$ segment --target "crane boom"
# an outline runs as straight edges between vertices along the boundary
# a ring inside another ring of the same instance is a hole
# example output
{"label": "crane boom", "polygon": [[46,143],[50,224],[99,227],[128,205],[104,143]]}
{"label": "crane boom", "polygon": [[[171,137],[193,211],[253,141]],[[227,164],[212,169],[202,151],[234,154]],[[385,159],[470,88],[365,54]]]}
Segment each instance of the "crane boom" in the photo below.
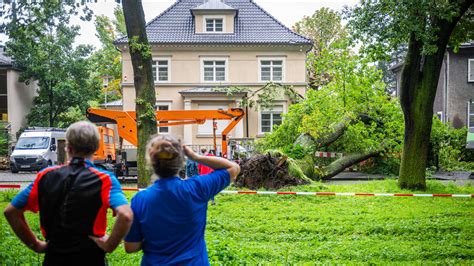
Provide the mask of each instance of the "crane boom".
{"label": "crane boom", "polygon": [[[227,136],[230,132],[242,119],[244,115],[243,109],[239,108],[230,108],[226,110],[221,109],[217,110],[182,110],[160,111],[156,111],[157,126],[171,126],[193,124],[203,124],[208,120],[214,121],[217,120],[229,120],[230,122],[222,132],[222,153],[224,157],[227,157]],[[138,144],[136,118],[136,112],[132,111],[124,111],[88,108],[86,116],[91,122],[105,124],[116,124],[118,129],[118,135],[133,145],[137,146]]]}

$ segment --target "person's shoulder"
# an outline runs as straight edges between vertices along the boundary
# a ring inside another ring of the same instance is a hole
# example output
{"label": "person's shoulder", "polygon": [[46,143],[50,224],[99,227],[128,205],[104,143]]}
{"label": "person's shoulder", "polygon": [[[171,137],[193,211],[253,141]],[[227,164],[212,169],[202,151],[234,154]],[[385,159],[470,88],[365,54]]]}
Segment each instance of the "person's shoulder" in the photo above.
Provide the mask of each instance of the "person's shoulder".
{"label": "person's shoulder", "polygon": [[143,201],[146,201],[146,199],[149,193],[148,189],[141,189],[132,197],[131,202],[133,205],[142,204]]}
{"label": "person's shoulder", "polygon": [[92,164],[87,168],[90,170],[90,171],[102,178],[107,178],[114,182],[114,181],[118,180],[115,175],[115,174],[107,170]]}
{"label": "person's shoulder", "polygon": [[64,169],[65,165],[56,165],[58,166],[53,166],[47,167],[39,171],[38,170],[37,177],[39,177],[40,178],[46,175],[48,175],[59,172],[60,171],[63,169]]}

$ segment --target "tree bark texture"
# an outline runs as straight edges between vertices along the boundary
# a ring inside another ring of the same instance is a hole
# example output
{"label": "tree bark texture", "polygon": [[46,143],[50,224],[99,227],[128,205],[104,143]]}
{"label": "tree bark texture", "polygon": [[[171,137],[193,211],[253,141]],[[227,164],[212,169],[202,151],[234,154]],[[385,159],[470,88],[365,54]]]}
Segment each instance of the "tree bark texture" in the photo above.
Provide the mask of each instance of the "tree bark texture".
{"label": "tree bark texture", "polygon": [[432,125],[433,113],[433,106],[436,94],[442,63],[449,39],[456,25],[462,16],[472,4],[467,0],[462,3],[459,16],[454,18],[451,21],[441,20],[432,21],[439,29],[436,43],[437,49],[436,53],[429,55],[422,55],[423,43],[417,39],[414,33],[411,33],[406,57],[401,79],[401,104],[404,115],[405,125],[404,143],[399,176],[399,187],[416,190],[418,189],[422,190],[426,189],[425,173],[426,169]]}
{"label": "tree bark texture", "polygon": [[138,140],[137,155],[138,177],[138,187],[142,188],[146,187],[150,184],[151,172],[146,163],[145,157],[146,149],[146,144],[150,137],[157,133],[157,125],[154,108],[156,101],[155,89],[152,71],[152,62],[151,49],[146,49],[149,45],[145,29],[145,19],[141,0],[123,0],[122,4],[124,13],[125,21],[129,43],[129,47],[134,73],[134,83],[136,95],[136,116]]}
{"label": "tree bark texture", "polygon": [[370,158],[374,157],[379,156],[382,150],[372,151],[361,153],[354,154],[350,154],[339,159],[338,159],[327,166],[323,168],[319,176],[320,179],[325,180],[329,179],[344,171],[347,168],[353,165],[364,161]]}

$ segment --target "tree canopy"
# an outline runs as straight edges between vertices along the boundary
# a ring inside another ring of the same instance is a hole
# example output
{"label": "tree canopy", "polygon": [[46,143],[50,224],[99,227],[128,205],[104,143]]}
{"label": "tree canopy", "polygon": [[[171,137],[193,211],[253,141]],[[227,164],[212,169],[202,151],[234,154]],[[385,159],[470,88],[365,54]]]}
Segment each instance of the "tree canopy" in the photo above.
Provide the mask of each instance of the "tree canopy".
{"label": "tree canopy", "polygon": [[363,45],[362,51],[374,58],[386,58],[388,54],[403,45],[408,46],[401,77],[400,96],[405,124],[404,145],[400,170],[399,183],[401,187],[413,189],[426,189],[425,177],[430,146],[428,140],[431,133],[434,101],[438,85],[441,68],[446,49],[451,46],[455,51],[459,44],[474,38],[474,14],[472,0],[432,1],[428,0],[412,1],[380,0],[373,1],[363,0],[359,5],[346,11],[350,20],[349,28],[353,38],[361,41]]}
{"label": "tree canopy", "polygon": [[15,64],[21,69],[20,82],[38,82],[38,95],[34,101],[34,105],[28,117],[28,125],[41,126],[60,126],[62,117],[69,111],[74,112],[74,109],[85,110],[88,106],[88,100],[95,98],[98,91],[89,83],[89,74],[88,57],[92,50],[91,46],[83,45],[73,46],[75,38],[79,33],[79,27],[70,24],[70,16],[79,15],[84,19],[90,19],[92,12],[85,6],[76,5],[75,1],[52,1],[27,3],[26,1],[15,1],[8,5],[7,11],[2,16],[4,22],[1,26],[2,31],[8,35],[9,39],[6,44],[6,54],[14,58]]}
{"label": "tree canopy", "polygon": [[95,80],[96,83],[102,84],[102,78],[109,77],[108,86],[101,91],[108,94],[108,101],[119,99],[122,95],[120,83],[121,83],[122,69],[121,53],[115,46],[113,42],[118,38],[126,35],[123,12],[121,8],[118,5],[114,10],[114,19],[112,20],[108,17],[104,15],[96,16],[95,23],[96,31],[96,35],[99,39],[102,45],[102,47],[93,53],[90,59],[93,71],[91,78]]}

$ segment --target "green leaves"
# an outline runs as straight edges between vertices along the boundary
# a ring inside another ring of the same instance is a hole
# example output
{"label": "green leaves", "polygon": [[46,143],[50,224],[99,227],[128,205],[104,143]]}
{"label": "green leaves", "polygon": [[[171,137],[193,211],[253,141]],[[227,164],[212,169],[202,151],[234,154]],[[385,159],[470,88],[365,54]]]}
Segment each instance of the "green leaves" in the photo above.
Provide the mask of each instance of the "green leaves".
{"label": "green leaves", "polygon": [[[379,59],[385,57],[389,52],[396,50],[400,46],[408,43],[410,33],[415,34],[416,40],[422,44],[422,54],[427,55],[435,53],[438,48],[438,38],[443,33],[441,27],[446,24],[456,20],[460,14],[461,6],[469,5],[469,0],[459,1],[432,1],[428,0],[410,1],[384,0],[378,0],[376,1],[363,1],[358,5],[352,8],[347,8],[344,13],[349,22],[348,27],[353,39],[359,41],[363,44],[365,52],[374,58]],[[467,41],[472,40],[474,27],[472,5],[469,10],[463,17],[460,22],[456,27],[455,32],[450,40],[450,47],[456,47],[461,43]]]}
{"label": "green leaves", "polygon": [[[88,58],[93,48],[85,45],[73,46],[74,41],[79,31],[79,27],[70,24],[70,17],[78,13],[79,8],[74,1],[45,1],[41,3],[28,3],[23,0],[9,5],[10,9],[2,16],[5,20],[4,29],[10,40],[6,44],[6,51],[8,55],[14,58],[16,66],[22,70],[20,80],[24,82],[37,82],[39,87],[37,96],[34,101],[35,105],[28,116],[28,124],[34,126],[54,126],[63,125],[70,120],[70,116],[63,114],[70,111],[73,113],[79,110],[83,113],[88,106],[86,102],[97,95],[97,89],[89,80],[89,65]],[[88,13],[87,8],[81,12]]]}
{"label": "green leaves", "polygon": [[141,42],[140,41],[138,36],[133,36],[133,37],[129,39],[129,44],[132,52],[140,53],[144,59],[149,58],[150,58],[152,54],[151,51],[151,45]]}

